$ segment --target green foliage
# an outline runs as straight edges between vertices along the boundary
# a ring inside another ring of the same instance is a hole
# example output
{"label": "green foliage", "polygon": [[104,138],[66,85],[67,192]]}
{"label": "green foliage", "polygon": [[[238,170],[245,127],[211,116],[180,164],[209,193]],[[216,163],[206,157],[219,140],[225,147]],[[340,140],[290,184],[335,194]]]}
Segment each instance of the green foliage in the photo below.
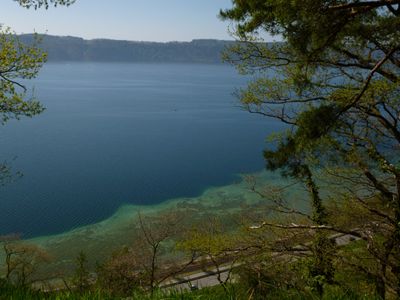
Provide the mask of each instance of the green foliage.
{"label": "green foliage", "polygon": [[312,247],[312,251],[316,252],[308,261],[308,275],[307,277],[310,281],[309,285],[316,291],[318,295],[323,295],[324,286],[328,284],[332,286],[334,277],[335,271],[333,260],[336,250],[334,246],[332,241],[325,235],[319,234],[314,241]]}
{"label": "green foliage", "polygon": [[301,0],[290,1],[278,0],[252,0],[246,1],[234,0],[233,8],[221,12],[221,18],[237,21],[238,32],[241,36],[261,30],[274,34],[281,34],[301,57],[312,55],[319,55],[321,50],[338,42],[348,45],[354,43],[363,47],[367,45],[361,32],[366,32],[366,35],[371,35],[382,41],[395,43],[399,33],[395,29],[400,24],[396,15],[387,10],[378,10],[378,8],[392,5],[391,1],[382,1],[376,5],[368,5],[369,3],[362,5],[354,4],[360,1],[345,1]]}
{"label": "green foliage", "polygon": [[[302,183],[308,192],[311,214],[296,210],[278,197],[268,196],[274,201],[276,211],[291,216],[280,219],[276,217],[261,225],[248,227],[247,236],[233,235],[217,222],[209,222],[201,228],[190,232],[177,248],[199,255],[205,262],[218,270],[221,264],[241,262],[237,275],[238,284],[231,284],[218,277],[221,286],[193,292],[158,291],[159,284],[171,274],[168,263],[160,264],[161,255],[166,252],[179,226],[175,217],[160,216],[154,219],[140,219],[141,242],[136,244],[136,249],[126,248],[100,267],[97,290],[86,291],[88,273],[85,267],[86,258],[82,255],[78,258],[76,278],[77,291],[44,293],[10,285],[10,281],[1,283],[1,294],[9,298],[88,299],[108,299],[130,296],[134,299],[249,299],[361,299],[390,298],[399,298],[400,292],[400,119],[399,85],[400,79],[400,10],[398,1],[280,0],[233,0],[233,8],[221,12],[221,17],[236,22],[239,41],[224,57],[236,65],[240,72],[259,76],[245,89],[240,91],[239,96],[244,107],[251,112],[278,119],[288,125],[288,130],[276,137],[274,146],[263,153],[269,169],[278,170]],[[38,114],[42,109],[37,102],[25,100],[25,88],[15,80],[34,78],[46,57],[35,47],[23,46],[11,32],[2,30],[0,57],[0,111],[3,123],[9,119]],[[351,245],[335,245],[330,235],[334,232],[349,232],[363,239]],[[74,1],[18,0],[22,6],[36,8],[59,4],[67,5]],[[266,44],[260,37],[265,32],[283,37],[282,43]],[[323,193],[318,175],[325,172],[329,175],[329,192]],[[29,268],[34,265],[27,258],[22,265]],[[269,225],[269,230],[261,230]]]}
{"label": "green foliage", "polygon": [[77,299],[90,300],[127,299],[140,300],[180,300],[184,299],[191,300],[198,300],[243,299],[247,299],[245,296],[241,297],[239,293],[231,296],[227,296],[221,287],[206,288],[196,291],[190,292],[192,291],[162,290],[156,290],[152,296],[149,293],[134,291],[130,293],[128,298],[125,296],[116,296],[108,293],[100,289],[83,293],[67,291],[49,292],[45,293],[40,291],[36,291],[25,287],[16,287],[8,284],[0,280],[0,300],[13,299],[17,300],[22,299],[30,299],[37,300],[35,299],[62,300],[79,300]]}
{"label": "green foliage", "polygon": [[37,76],[39,70],[42,66],[46,59],[46,54],[37,47],[38,40],[31,46],[26,46],[19,41],[16,35],[6,28],[0,26],[0,120],[3,124],[11,118],[19,118],[23,116],[31,117],[42,112],[43,108],[37,100],[33,97],[27,98],[27,89],[18,80],[32,79]]}
{"label": "green foliage", "polygon": [[90,278],[88,268],[88,261],[86,256],[84,252],[80,252],[76,259],[76,264],[75,273],[72,281],[74,285],[74,286],[78,291],[82,293],[88,289],[90,285]]}
{"label": "green foliage", "polygon": [[[324,206],[327,193],[320,192],[317,175],[322,170],[330,174],[330,201],[346,201],[360,205],[353,205],[352,218],[356,217],[361,235],[366,241],[366,249],[370,259],[381,268],[369,268],[362,265],[365,260],[359,257],[357,262],[346,260],[349,264],[357,266],[359,272],[365,272],[375,283],[378,294],[383,298],[393,295],[400,296],[400,174],[398,167],[400,154],[400,103],[399,99],[400,65],[400,10],[398,1],[385,0],[377,1],[295,0],[291,1],[275,0],[234,0],[232,8],[221,12],[221,17],[235,22],[239,43],[226,53],[225,58],[237,66],[240,72],[259,75],[239,96],[244,107],[251,112],[278,119],[288,125],[289,129],[277,138],[275,145],[263,153],[270,170],[282,170],[284,174],[301,181],[309,192],[313,215],[308,217],[314,224],[327,226],[339,232],[354,229],[344,226],[340,218],[333,218]],[[317,233],[312,245],[313,259],[309,274],[320,294],[327,283],[333,283],[334,273],[333,251],[325,237]],[[282,36],[283,42],[272,45],[266,43],[259,37],[266,33]],[[382,202],[377,205],[377,198]]]}
{"label": "green foliage", "polygon": [[176,291],[172,290],[168,291],[156,291],[153,296],[143,293],[135,292],[131,293],[129,297],[119,297],[110,295],[100,290],[87,292],[83,294],[72,292],[65,292],[61,291],[44,293],[39,291],[35,291],[27,288],[18,288],[8,285],[0,281],[0,299],[13,299],[17,300],[22,299],[28,299],[37,300],[41,299],[56,300],[101,300],[122,299],[145,300],[224,300],[243,300],[252,299],[256,300],[266,299],[277,300],[307,300],[311,299],[328,300],[379,300],[379,298],[374,296],[365,296],[355,293],[350,290],[341,290],[337,288],[329,288],[327,294],[322,298],[310,292],[302,292],[294,289],[284,290],[274,290],[266,294],[250,294],[245,290],[240,290],[239,285],[231,286],[231,290],[237,291],[233,294],[227,295],[221,287],[206,288],[196,291]]}
{"label": "green foliage", "polygon": [[227,249],[234,247],[235,243],[235,235],[227,232],[223,225],[216,219],[211,219],[205,224],[201,227],[194,228],[186,233],[186,238],[176,244],[178,249],[193,251],[196,253],[201,253],[206,255],[215,256],[223,255]]}
{"label": "green foliage", "polygon": [[133,250],[126,247],[120,251],[114,253],[110,259],[97,267],[97,280],[96,285],[102,290],[113,296],[126,296],[131,294],[135,291],[143,289],[146,282],[143,270],[139,270],[140,263],[139,258],[131,251]]}
{"label": "green foliage", "polygon": [[56,6],[60,5],[64,6],[68,6],[74,3],[77,0],[13,0],[17,2],[22,6],[26,8],[31,8],[38,9],[42,7],[48,9],[50,5]]}

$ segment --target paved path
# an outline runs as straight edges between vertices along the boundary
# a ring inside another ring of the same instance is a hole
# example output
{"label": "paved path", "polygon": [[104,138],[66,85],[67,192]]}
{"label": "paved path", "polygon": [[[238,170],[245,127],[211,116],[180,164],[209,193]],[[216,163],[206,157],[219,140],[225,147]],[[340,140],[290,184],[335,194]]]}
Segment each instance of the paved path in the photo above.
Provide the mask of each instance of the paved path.
{"label": "paved path", "polygon": [[[218,273],[216,269],[214,269],[207,272],[205,271],[201,271],[188,275],[182,274],[174,278],[164,282],[161,286],[161,288],[173,289],[178,290],[187,290],[191,289],[191,286],[195,286],[197,288],[212,287],[220,284],[220,281],[218,279]],[[330,236],[330,239],[334,240],[337,246],[343,246],[361,238],[357,237],[350,234],[342,234],[340,233]],[[224,268],[220,268],[220,280],[225,281],[228,275],[232,268],[240,266],[240,264],[236,264],[233,266],[226,267]],[[276,253],[277,255],[280,253]]]}
{"label": "paved path", "polygon": [[[201,288],[215,286],[220,284],[220,281],[218,279],[218,272],[215,270],[211,271],[203,271],[195,273],[190,275],[184,276],[178,276],[170,280],[163,283],[162,288],[169,288],[177,290],[188,290],[192,287]],[[232,266],[228,266],[230,267],[220,268],[220,278],[223,282],[227,280],[229,274],[232,270]]]}

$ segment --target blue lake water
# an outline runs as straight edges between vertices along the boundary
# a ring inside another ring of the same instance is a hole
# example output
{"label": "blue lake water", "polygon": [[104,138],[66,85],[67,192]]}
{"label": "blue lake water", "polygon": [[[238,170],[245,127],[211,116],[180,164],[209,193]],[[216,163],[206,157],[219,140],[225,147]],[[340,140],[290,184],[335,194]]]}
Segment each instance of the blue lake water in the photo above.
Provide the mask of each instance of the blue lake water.
{"label": "blue lake water", "polygon": [[196,196],[208,187],[228,184],[238,179],[237,174],[257,171],[263,168],[262,150],[265,146],[265,138],[268,134],[281,128],[279,123],[245,112],[238,107],[238,100],[232,95],[236,88],[245,86],[247,79],[237,74],[234,67],[219,65],[151,64],[99,64],[93,63],[53,64],[49,63],[42,70],[39,77],[31,82],[35,88],[35,94],[47,109],[39,116],[10,122],[0,128],[1,160],[10,162],[14,171],[21,171],[24,176],[0,189],[1,204],[0,215],[0,234],[19,232],[28,237],[58,233],[83,225],[97,222],[112,215],[123,204],[155,205],[171,198]]}

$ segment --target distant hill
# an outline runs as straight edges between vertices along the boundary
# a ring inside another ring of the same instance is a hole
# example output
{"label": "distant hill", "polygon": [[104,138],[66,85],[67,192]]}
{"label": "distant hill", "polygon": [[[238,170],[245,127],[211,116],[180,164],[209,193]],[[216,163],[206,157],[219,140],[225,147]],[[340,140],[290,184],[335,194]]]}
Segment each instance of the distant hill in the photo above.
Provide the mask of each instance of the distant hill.
{"label": "distant hill", "polygon": [[[40,47],[48,52],[48,57],[49,61],[82,61],[105,62],[164,62],[187,63],[221,63],[221,52],[227,46],[234,43],[230,41],[212,40],[205,39],[203,40],[194,40],[190,42],[169,42],[165,43],[153,42],[142,42],[118,40],[101,39],[87,40],[81,38],[68,36],[65,37],[61,36],[41,35],[42,39]],[[33,41],[33,34],[25,34],[19,36],[22,43],[31,44]]]}

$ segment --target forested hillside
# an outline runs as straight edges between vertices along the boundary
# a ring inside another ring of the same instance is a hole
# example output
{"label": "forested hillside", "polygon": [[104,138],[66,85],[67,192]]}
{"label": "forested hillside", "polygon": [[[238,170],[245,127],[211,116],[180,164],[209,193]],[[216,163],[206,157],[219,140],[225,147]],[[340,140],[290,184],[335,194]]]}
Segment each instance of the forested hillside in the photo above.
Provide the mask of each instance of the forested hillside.
{"label": "forested hillside", "polygon": [[[102,39],[86,40],[81,38],[68,36],[66,37],[46,35],[40,35],[41,40],[40,47],[47,52],[49,61],[84,61],[107,62],[167,62],[190,63],[222,63],[221,54],[224,49],[232,43],[228,41],[212,40],[194,40],[190,42],[170,42],[164,43],[115,40]],[[20,39],[23,43],[30,44],[33,42],[34,38],[33,34],[20,35]]]}

